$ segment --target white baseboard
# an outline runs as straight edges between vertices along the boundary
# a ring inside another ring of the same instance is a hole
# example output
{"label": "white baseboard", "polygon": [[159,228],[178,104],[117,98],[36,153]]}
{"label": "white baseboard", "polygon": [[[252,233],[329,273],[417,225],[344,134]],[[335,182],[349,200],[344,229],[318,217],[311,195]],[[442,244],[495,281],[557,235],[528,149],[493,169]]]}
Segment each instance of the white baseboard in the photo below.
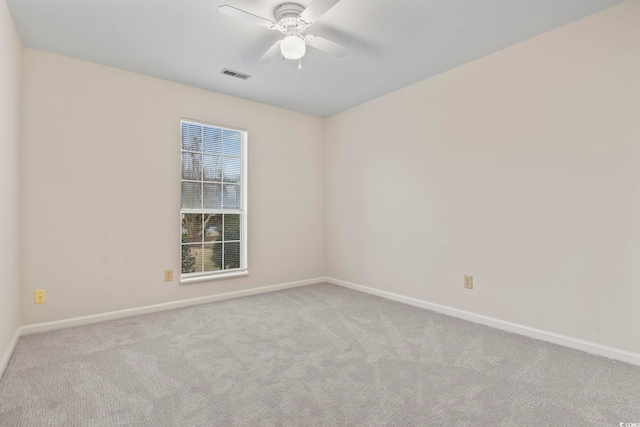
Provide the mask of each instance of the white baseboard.
{"label": "white baseboard", "polygon": [[22,326],[19,330],[19,335],[25,335],[84,325],[162,311],[207,303],[241,297],[276,291],[318,283],[325,282],[325,277],[316,278],[286,283],[248,289],[189,299],[175,301],[153,305],[102,313],[97,314],[54,321],[27,325]]}
{"label": "white baseboard", "polygon": [[9,344],[9,345],[2,358],[0,361],[0,378],[1,378],[7,366],[15,348],[21,334],[21,330],[22,329],[18,328]]}
{"label": "white baseboard", "polygon": [[329,277],[325,281],[330,283],[395,301],[426,309],[454,317],[481,324],[498,329],[582,351],[620,361],[640,366],[640,354],[598,344],[538,329],[525,326],[470,312],[409,297],[364,286]]}

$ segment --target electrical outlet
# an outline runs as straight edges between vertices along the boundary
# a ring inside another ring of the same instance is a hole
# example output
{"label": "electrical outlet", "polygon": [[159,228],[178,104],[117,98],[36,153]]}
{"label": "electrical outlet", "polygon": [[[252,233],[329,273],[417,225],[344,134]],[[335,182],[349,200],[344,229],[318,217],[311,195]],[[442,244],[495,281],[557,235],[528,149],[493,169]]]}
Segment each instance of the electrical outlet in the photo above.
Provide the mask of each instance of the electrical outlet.
{"label": "electrical outlet", "polygon": [[34,296],[35,304],[42,304],[46,303],[46,294],[45,290],[37,290],[34,292]]}
{"label": "electrical outlet", "polygon": [[464,288],[469,289],[473,289],[473,276],[464,275]]}
{"label": "electrical outlet", "polygon": [[165,270],[164,273],[164,280],[165,282],[169,282],[173,281],[173,270]]}

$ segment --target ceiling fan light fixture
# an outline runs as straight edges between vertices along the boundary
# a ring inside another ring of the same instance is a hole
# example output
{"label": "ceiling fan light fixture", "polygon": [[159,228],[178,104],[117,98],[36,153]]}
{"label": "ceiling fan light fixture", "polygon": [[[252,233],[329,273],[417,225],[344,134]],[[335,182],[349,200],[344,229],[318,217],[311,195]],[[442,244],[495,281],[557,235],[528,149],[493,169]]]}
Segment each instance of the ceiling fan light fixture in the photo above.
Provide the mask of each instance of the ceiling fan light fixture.
{"label": "ceiling fan light fixture", "polygon": [[294,35],[291,35],[284,38],[280,44],[281,52],[284,58],[292,60],[297,60],[301,58],[305,55],[306,49],[306,44],[304,40],[298,36]]}

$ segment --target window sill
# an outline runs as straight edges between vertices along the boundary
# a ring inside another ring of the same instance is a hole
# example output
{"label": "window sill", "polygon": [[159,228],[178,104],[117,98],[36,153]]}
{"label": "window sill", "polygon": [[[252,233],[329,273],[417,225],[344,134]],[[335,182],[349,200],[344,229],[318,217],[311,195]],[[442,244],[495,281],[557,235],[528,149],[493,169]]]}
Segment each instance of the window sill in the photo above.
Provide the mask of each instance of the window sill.
{"label": "window sill", "polygon": [[242,270],[238,271],[234,271],[225,273],[221,273],[206,275],[188,277],[180,279],[180,284],[190,284],[199,282],[230,278],[244,276],[249,275],[248,270]]}

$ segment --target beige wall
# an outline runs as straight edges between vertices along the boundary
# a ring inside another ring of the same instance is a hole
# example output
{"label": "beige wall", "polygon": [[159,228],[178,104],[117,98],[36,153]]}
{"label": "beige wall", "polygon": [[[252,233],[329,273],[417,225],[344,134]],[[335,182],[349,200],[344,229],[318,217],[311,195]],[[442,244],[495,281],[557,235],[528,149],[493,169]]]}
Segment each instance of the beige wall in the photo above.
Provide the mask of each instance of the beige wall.
{"label": "beige wall", "polygon": [[[327,273],[331,277],[639,353],[638,306],[640,299],[640,20],[640,1],[626,3],[331,117],[326,125]],[[475,276],[475,291],[463,290],[464,274]]]}
{"label": "beige wall", "polygon": [[20,113],[20,74],[22,45],[4,0],[0,0],[0,225],[0,286],[0,358],[1,360],[20,324],[19,242],[18,236],[19,224],[19,147]]}
{"label": "beige wall", "polygon": [[[22,198],[22,304],[24,324],[54,320],[324,276],[324,262],[323,191],[323,119],[27,48],[23,58],[22,154],[21,158]],[[179,271],[180,147],[179,118],[187,118],[249,130],[249,276],[185,285],[163,282],[163,269]],[[31,296],[34,289],[47,289],[47,305],[34,306]]]}

